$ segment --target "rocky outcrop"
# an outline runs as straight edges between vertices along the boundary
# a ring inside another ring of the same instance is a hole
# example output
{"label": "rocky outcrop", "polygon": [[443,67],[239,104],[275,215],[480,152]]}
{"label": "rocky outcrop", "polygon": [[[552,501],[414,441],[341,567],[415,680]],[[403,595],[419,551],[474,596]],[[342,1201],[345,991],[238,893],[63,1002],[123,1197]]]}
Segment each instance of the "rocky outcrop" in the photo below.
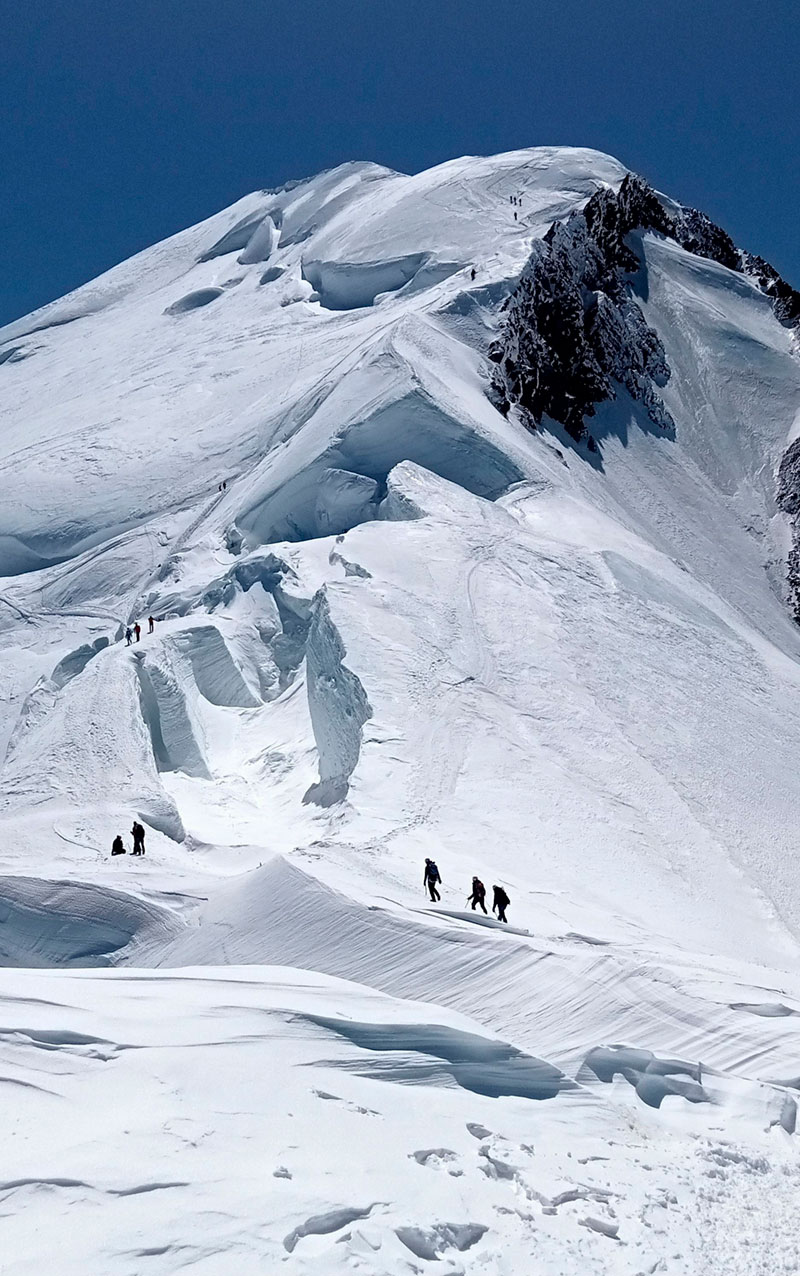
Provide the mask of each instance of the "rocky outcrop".
{"label": "rocky outcrop", "polygon": [[779,507],[791,521],[793,533],[793,547],[789,553],[787,561],[787,581],[795,620],[800,624],[800,437],[789,446],[784,454],[778,469],[777,484],[777,500]]}
{"label": "rocky outcrop", "polygon": [[682,209],[673,222],[673,227],[669,232],[684,249],[698,256],[715,261],[731,269],[738,271],[742,269],[741,254],[728,234],[701,211],[688,207]]}
{"label": "rocky outcrop", "polygon": [[642,267],[631,232],[652,231],[673,239],[688,251],[750,276],[772,301],[777,319],[788,326],[800,326],[800,293],[790,287],[766,261],[738,249],[729,235],[705,214],[689,207],[671,213],[644,179],[628,173],[617,190],[608,188],[595,192],[582,210],[553,225],[541,241],[537,242],[514,291],[506,303],[504,322],[488,356],[497,365],[492,380],[493,398],[503,412],[518,404],[538,426],[545,415],[563,426],[576,441],[587,437],[586,420],[594,415],[597,404],[614,398],[621,387],[643,405],[654,426],[667,430],[675,426],[658,392],[671,375],[660,338],[648,325],[634,295],[631,277]]}
{"label": "rocky outcrop", "polygon": [[562,424],[577,441],[586,435],[585,419],[595,414],[595,404],[615,397],[617,387],[624,386],[634,398],[644,403],[653,422],[664,429],[673,424],[657,390],[670,377],[663,346],[633,297],[626,276],[638,268],[638,260],[626,237],[641,226],[666,231],[670,220],[654,193],[641,178],[628,174],[617,191],[605,189],[594,194],[582,212],[572,214],[564,223],[555,223],[535,246],[518,284],[506,306],[505,324],[488,355],[498,365],[493,384],[498,405],[506,412],[514,402],[528,411],[538,425],[545,415]]}
{"label": "rocky outcrop", "polygon": [[681,246],[696,255],[716,261],[729,268],[749,276],[772,301],[776,317],[788,327],[800,326],[800,291],[792,288],[764,258],[737,248],[730,236],[704,213],[685,207],[674,220],[673,236]]}
{"label": "rocky outcrop", "polygon": [[800,327],[800,292],[789,285],[770,264],[761,257],[742,251],[742,271],[756,281],[761,289],[772,299],[777,318],[788,327]]}

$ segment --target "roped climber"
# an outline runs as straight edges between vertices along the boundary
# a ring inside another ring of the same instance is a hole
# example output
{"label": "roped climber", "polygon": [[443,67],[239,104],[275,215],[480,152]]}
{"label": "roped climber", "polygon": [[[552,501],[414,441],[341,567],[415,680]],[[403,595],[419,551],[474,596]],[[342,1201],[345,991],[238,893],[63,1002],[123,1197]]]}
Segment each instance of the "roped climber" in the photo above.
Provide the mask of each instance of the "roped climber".
{"label": "roped climber", "polygon": [[134,820],[131,832],[133,839],[133,846],[132,855],[137,856],[143,856],[145,853],[145,829],[138,821]]}
{"label": "roped climber", "polygon": [[423,886],[427,888],[432,902],[438,902],[441,898],[437,889],[437,884],[441,883],[442,879],[437,866],[432,859],[426,857],[423,882]]}
{"label": "roped climber", "polygon": [[472,883],[472,892],[467,902],[471,904],[472,909],[474,912],[479,905],[484,914],[488,916],[485,903],[486,888],[482,882],[477,876],[473,876]]}
{"label": "roped climber", "polygon": [[493,904],[492,913],[497,912],[499,922],[507,923],[507,919],[505,910],[510,904],[510,899],[503,887],[495,884],[493,887]]}

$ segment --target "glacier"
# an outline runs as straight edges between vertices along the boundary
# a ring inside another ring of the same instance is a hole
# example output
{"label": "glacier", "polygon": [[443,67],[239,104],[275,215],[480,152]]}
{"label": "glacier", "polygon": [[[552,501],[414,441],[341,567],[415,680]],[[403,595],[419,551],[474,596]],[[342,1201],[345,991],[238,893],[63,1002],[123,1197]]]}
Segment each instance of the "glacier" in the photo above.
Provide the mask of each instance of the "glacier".
{"label": "glacier", "polygon": [[[0,331],[0,759],[0,1081],[4,1086],[4,1272],[74,1274],[297,1272],[508,1276],[524,1271],[686,1276],[792,1271],[799,1241],[796,1105],[800,1079],[800,881],[796,869],[800,735],[796,446],[800,425],[797,293],[701,215],[647,189],[614,158],[583,148],[544,147],[451,161],[412,177],[361,161],[246,198]],[[467,908],[472,874],[510,893],[509,926]],[[146,826],[146,856],[109,856],[135,818]],[[426,855],[440,865],[443,902],[432,907],[421,888]]]}

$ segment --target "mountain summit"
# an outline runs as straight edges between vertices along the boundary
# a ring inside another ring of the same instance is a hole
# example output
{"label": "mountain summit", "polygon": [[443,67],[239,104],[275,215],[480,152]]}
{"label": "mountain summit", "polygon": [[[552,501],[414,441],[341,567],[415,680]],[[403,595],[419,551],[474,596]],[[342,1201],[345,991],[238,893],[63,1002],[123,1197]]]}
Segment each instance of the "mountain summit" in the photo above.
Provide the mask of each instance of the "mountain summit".
{"label": "mountain summit", "polygon": [[[30,1120],[7,1153],[20,1247],[43,1262],[57,1226],[44,1194],[65,1191],[74,1217],[95,1218],[97,1192],[109,1199],[107,1222],[76,1230],[73,1272],[130,1273],[131,1254],[157,1255],[163,1274],[195,1261],[209,1270],[412,1272],[443,1259],[452,1273],[543,1271],[751,1273],[797,1248],[796,1078],[800,1056],[800,889],[795,852],[800,804],[800,294],[702,214],[658,193],[612,158],[591,150],[547,147],[452,161],[411,177],[362,161],[248,197],[0,332],[0,631],[2,635],[0,955],[7,969],[0,984],[9,1029],[0,1048],[22,1087],[40,1064],[72,1117],[56,1119],[49,1089],[22,1094]],[[511,895],[508,926],[465,905],[473,874]],[[744,1250],[732,1244],[743,1217],[769,1212],[773,1223]],[[145,855],[109,857],[134,820],[146,829]],[[442,903],[431,907],[421,888],[426,856],[440,866]],[[152,1192],[170,1201],[146,1218],[138,1201]]]}

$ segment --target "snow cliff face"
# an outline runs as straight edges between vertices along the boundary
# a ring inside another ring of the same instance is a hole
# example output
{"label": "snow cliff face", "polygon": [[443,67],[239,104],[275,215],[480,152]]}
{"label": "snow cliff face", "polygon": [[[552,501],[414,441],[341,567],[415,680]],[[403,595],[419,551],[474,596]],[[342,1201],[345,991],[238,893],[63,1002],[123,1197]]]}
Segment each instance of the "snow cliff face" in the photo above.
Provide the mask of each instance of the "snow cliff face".
{"label": "snow cliff face", "polygon": [[[795,1261],[800,888],[795,867],[800,790],[800,631],[797,626],[800,390],[797,293],[700,213],[674,204],[609,157],[587,150],[540,148],[451,162],[412,177],[361,162],[249,197],[0,332],[0,755],[1,1071],[16,1100],[5,1109],[10,1273],[39,1269],[58,1242],[64,1275],[159,1270],[407,1273],[428,1268],[496,1276],[522,1271],[748,1273]],[[510,893],[509,927],[465,905],[473,873]],[[147,827],[146,857],[108,856],[135,817]],[[436,858],[444,880],[438,907],[421,892],[424,857]],[[77,1222],[66,1244],[59,1223],[66,1207]]]}

